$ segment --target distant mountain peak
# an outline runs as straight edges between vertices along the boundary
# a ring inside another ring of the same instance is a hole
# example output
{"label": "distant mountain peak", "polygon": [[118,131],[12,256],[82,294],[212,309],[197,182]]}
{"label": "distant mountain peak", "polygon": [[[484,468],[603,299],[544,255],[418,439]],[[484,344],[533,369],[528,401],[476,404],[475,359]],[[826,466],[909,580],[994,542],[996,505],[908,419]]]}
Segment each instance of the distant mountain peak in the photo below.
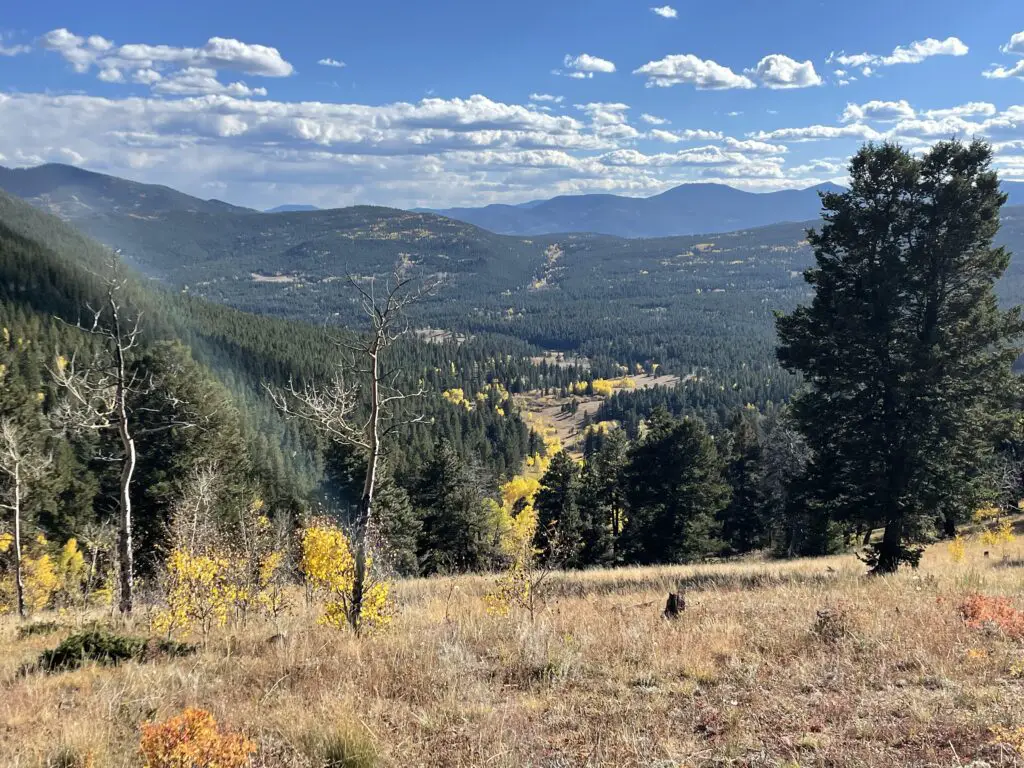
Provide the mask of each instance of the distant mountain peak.
{"label": "distant mountain peak", "polygon": [[773,192],[749,192],[716,182],[695,182],[681,184],[651,197],[632,197],[609,194],[565,195],[521,205],[490,205],[478,208],[457,208],[433,211],[502,234],[525,236],[571,232],[591,232],[631,238],[642,237],[657,237],[734,231],[790,221],[804,221],[818,218],[821,208],[819,191],[837,191],[843,188],[827,183],[814,187]]}
{"label": "distant mountain peak", "polygon": [[284,204],[270,208],[264,210],[265,213],[307,212],[322,210],[318,206],[307,204]]}

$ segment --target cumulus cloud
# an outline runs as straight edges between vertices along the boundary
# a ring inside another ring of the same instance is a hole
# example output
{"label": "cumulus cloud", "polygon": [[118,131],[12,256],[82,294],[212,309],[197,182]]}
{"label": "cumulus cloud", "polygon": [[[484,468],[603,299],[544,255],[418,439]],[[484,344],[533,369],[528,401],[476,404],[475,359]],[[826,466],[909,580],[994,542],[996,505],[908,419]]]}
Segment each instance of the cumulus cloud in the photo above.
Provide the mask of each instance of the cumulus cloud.
{"label": "cumulus cloud", "polygon": [[965,117],[978,116],[989,117],[996,114],[997,110],[994,104],[986,102],[970,102],[962,105],[958,105],[950,108],[927,110],[922,113],[924,117],[935,120],[950,117]]}
{"label": "cumulus cloud", "polygon": [[906,100],[888,101],[873,100],[860,105],[848,103],[841,117],[841,122],[861,122],[866,120],[883,122],[914,118],[916,114],[914,110]]}
{"label": "cumulus cloud", "polygon": [[864,124],[855,123],[843,126],[816,125],[794,128],[786,128],[769,131],[761,131],[747,134],[749,138],[764,141],[773,141],[798,142],[831,139],[839,139],[878,140],[883,138],[883,134]]}
{"label": "cumulus cloud", "polygon": [[647,113],[643,113],[639,116],[641,120],[651,125],[664,125],[671,122],[667,119],[663,118]]}
{"label": "cumulus cloud", "polygon": [[902,64],[915,64],[936,56],[965,56],[970,50],[959,38],[951,36],[943,40],[931,38],[913,42],[905,46],[897,46],[889,55],[880,55],[867,53],[849,54],[842,52],[830,55],[827,62],[834,62],[847,67],[860,68],[863,75],[867,77],[873,75],[875,67]]}
{"label": "cumulus cloud", "polygon": [[345,62],[334,58],[327,57],[320,59],[317,63],[322,66],[330,67],[335,68],[343,68],[347,66]]}
{"label": "cumulus cloud", "polygon": [[698,140],[705,141],[722,139],[723,135],[721,132],[702,129],[687,129],[676,131],[668,131],[661,129],[653,129],[648,132],[648,136],[653,139],[659,140],[668,143],[679,143]]}
{"label": "cumulus cloud", "polygon": [[561,104],[564,100],[564,96],[544,93],[531,93],[528,98],[532,102]]}
{"label": "cumulus cloud", "polygon": [[[428,99],[379,105],[320,102],[284,102],[221,94],[111,98],[65,94],[0,94],[0,151],[15,165],[54,161],[86,164],[93,169],[208,194],[208,184],[217,184],[217,196],[253,205],[273,204],[290,190],[303,193],[291,196],[326,206],[372,202],[405,207],[512,202],[559,194],[599,191],[648,195],[687,181],[718,180],[746,188],[779,188],[791,185],[780,148],[758,139],[736,139],[698,128],[665,133],[673,140],[703,142],[678,152],[644,153],[634,149],[639,134],[628,122],[628,105],[617,102],[580,103],[574,115],[547,114],[531,106],[498,102],[479,95],[463,99]],[[165,89],[186,87],[175,71],[160,76]],[[210,74],[196,67],[187,78],[200,81]],[[143,77],[141,69],[126,74],[128,78]]]}
{"label": "cumulus cloud", "polygon": [[788,148],[782,145],[768,143],[751,139],[745,140],[741,140],[730,137],[725,137],[724,142],[727,147],[734,150],[757,155],[776,155],[788,153]]}
{"label": "cumulus cloud", "polygon": [[721,90],[737,88],[752,88],[756,87],[753,81],[711,60],[703,60],[692,54],[670,55],[656,61],[651,61],[635,70],[633,74],[641,75],[647,78],[646,86],[670,87],[679,84],[693,85],[699,90]]}
{"label": "cumulus cloud", "polygon": [[817,74],[811,61],[799,62],[783,54],[771,54],[761,59],[754,68],[746,69],[745,73],[755,79],[768,89],[790,89],[817,86],[822,84],[822,78]]}
{"label": "cumulus cloud", "polygon": [[161,78],[153,83],[152,87],[154,91],[174,95],[201,95],[224,94],[237,97],[264,96],[268,93],[265,88],[251,88],[243,82],[224,84],[217,80],[217,70],[194,67],[189,67],[165,78]]}
{"label": "cumulus cloud", "polygon": [[268,77],[286,77],[294,72],[293,66],[284,60],[276,48],[242,42],[231,38],[212,37],[200,48],[131,43],[117,46],[113,42],[99,35],[83,37],[61,27],[47,33],[40,38],[42,48],[58,53],[79,73],[85,73],[97,67],[99,80],[111,83],[126,82],[126,72],[133,82],[151,86],[160,92],[183,94],[205,94],[228,93],[239,96],[266,95],[264,88],[251,88],[240,82],[225,84],[218,81],[218,70],[224,70]]}
{"label": "cumulus cloud", "polygon": [[1013,66],[1008,68],[1001,66],[995,66],[982,72],[983,76],[990,79],[1020,78],[1024,79],[1024,58]]}
{"label": "cumulus cloud", "polygon": [[1000,47],[1001,51],[1008,54],[1015,54],[1024,56],[1024,31],[1023,31],[1012,34],[1008,43]]}
{"label": "cumulus cloud", "polygon": [[657,15],[663,18],[670,19],[677,19],[678,13],[676,9],[668,5],[658,7],[651,7],[650,10]]}
{"label": "cumulus cloud", "polygon": [[98,75],[99,80],[110,83],[121,83],[125,81],[124,75],[119,69],[112,67],[107,67],[102,69]]}
{"label": "cumulus cloud", "polygon": [[580,78],[591,78],[596,73],[614,73],[616,69],[614,62],[585,53],[574,56],[568,54],[564,57],[563,65],[567,71],[563,73],[555,69],[555,74],[564,74],[569,77]]}

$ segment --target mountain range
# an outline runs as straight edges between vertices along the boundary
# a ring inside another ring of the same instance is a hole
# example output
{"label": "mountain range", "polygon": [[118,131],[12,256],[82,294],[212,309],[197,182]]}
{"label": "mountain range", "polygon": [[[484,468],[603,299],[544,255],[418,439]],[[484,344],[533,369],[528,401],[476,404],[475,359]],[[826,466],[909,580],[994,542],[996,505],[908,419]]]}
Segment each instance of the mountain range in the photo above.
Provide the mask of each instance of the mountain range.
{"label": "mountain range", "polygon": [[[783,222],[801,222],[816,219],[820,213],[820,192],[843,190],[832,183],[804,189],[751,194],[719,183],[683,184],[651,197],[629,197],[607,194],[561,196],[514,205],[491,205],[475,208],[417,209],[412,214],[432,214],[470,224],[497,234],[530,237],[539,235],[587,232],[629,238],[646,238],[737,231]],[[220,216],[268,215],[325,212],[313,205],[283,204],[262,212],[214,199],[204,200],[164,186],[139,183],[62,164],[47,164],[31,168],[15,169],[0,167],[0,188],[79,225],[104,243],[116,238],[109,223],[97,221],[104,217],[165,217],[170,214]],[[1024,205],[1024,182],[1002,182],[1011,205]]]}
{"label": "mountain range", "polygon": [[[681,185],[650,197],[628,197],[606,194],[563,196],[516,205],[489,205],[484,207],[439,209],[432,212],[479,226],[496,233],[526,236],[550,233],[591,232],[634,238],[727,232],[789,221],[807,221],[820,216],[820,192],[844,190],[831,183],[805,189],[760,193],[745,192],[722,184],[696,183]],[[1003,187],[1010,197],[1009,205],[1024,204],[1024,182],[1004,182]]]}

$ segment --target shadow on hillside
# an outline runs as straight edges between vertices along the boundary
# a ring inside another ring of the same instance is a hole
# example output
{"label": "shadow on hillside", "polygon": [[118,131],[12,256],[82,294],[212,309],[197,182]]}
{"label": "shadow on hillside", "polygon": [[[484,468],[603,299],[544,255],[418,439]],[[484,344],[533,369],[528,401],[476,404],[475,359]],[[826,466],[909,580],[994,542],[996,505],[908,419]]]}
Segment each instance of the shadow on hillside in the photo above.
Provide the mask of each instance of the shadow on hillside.
{"label": "shadow on hillside", "polygon": [[629,572],[602,574],[594,578],[563,576],[553,577],[546,586],[547,593],[556,597],[583,597],[591,595],[607,595],[646,591],[679,592],[711,590],[740,591],[799,585],[822,585],[835,582],[839,575],[836,571],[823,569],[819,572],[807,571],[745,572],[729,573],[700,571],[684,574],[674,574],[670,572]]}
{"label": "shadow on hillside", "polygon": [[1024,568],[1024,558],[1007,558],[996,561],[993,565],[994,568],[1004,568],[1008,569],[1015,568]]}

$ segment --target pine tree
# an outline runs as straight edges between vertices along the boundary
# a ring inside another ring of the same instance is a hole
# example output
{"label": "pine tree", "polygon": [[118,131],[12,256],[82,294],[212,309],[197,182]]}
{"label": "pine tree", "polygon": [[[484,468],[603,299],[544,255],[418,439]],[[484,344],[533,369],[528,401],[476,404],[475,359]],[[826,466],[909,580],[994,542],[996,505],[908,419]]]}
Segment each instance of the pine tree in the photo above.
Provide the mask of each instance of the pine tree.
{"label": "pine tree", "polygon": [[919,160],[892,143],[865,147],[850,162],[850,192],[823,195],[824,225],[808,235],[817,263],[804,277],[814,288],[813,302],[778,320],[779,358],[786,368],[803,373],[809,386],[793,405],[796,420],[816,455],[812,469],[817,505],[832,518],[886,528],[881,544],[868,558],[875,572],[894,572],[902,562],[915,564],[921,551],[913,546],[931,532],[933,510],[954,506],[971,510],[987,492],[977,467],[985,465],[992,451],[987,432],[1007,411],[1007,398],[1016,388],[1010,367],[1020,352],[1015,343],[1024,329],[1019,310],[999,311],[993,287],[1009,263],[1009,253],[992,245],[1005,198],[991,169],[992,149],[984,143],[941,142]]}
{"label": "pine tree", "polygon": [[583,546],[580,556],[582,565],[607,565],[614,561],[616,553],[616,543],[624,524],[626,502],[623,478],[628,444],[623,430],[617,429],[601,434],[600,439],[591,444],[591,449],[588,453],[582,479],[580,498],[580,515],[582,523]]}
{"label": "pine tree", "polygon": [[565,450],[555,454],[542,478],[534,503],[537,514],[537,526],[534,545],[539,550],[542,562],[556,557],[560,564],[570,568],[579,567],[583,540],[583,525],[580,515],[579,499],[580,493],[580,468]]}
{"label": "pine tree", "polygon": [[748,552],[763,545],[767,534],[767,525],[763,514],[764,508],[755,479],[755,475],[762,457],[762,441],[761,416],[754,408],[744,408],[734,413],[727,427],[728,446],[726,464],[725,477],[732,490],[730,502],[721,515],[723,538],[734,552]]}
{"label": "pine tree", "polygon": [[645,564],[690,562],[720,550],[719,527],[716,517],[729,501],[729,489],[722,479],[722,466],[713,440],[702,422],[692,417],[677,421],[660,407],[650,417],[646,436],[631,449],[624,475],[628,513],[621,540],[621,550],[626,561]]}
{"label": "pine tree", "polygon": [[491,566],[496,555],[497,542],[491,524],[491,515],[483,483],[474,469],[463,462],[450,442],[442,440],[435,447],[433,456],[421,467],[419,476],[410,493],[410,498],[422,522],[418,550],[422,573],[427,575],[446,572],[484,570]]}

